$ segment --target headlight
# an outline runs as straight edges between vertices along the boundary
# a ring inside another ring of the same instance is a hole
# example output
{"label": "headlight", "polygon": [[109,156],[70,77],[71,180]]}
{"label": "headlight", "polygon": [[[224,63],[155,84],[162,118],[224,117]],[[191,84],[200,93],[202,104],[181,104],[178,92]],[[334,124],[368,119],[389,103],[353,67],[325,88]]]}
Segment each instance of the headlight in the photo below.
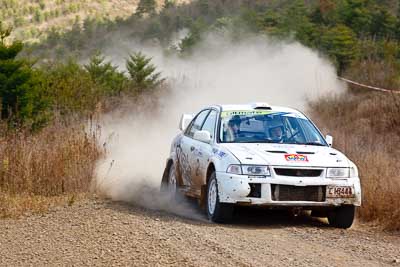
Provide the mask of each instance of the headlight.
{"label": "headlight", "polygon": [[349,178],[350,176],[350,168],[328,168],[327,171],[327,178]]}
{"label": "headlight", "polygon": [[247,175],[251,175],[260,176],[258,175],[265,176],[271,176],[269,166],[250,165],[242,165],[242,168],[243,174]]}
{"label": "headlight", "polygon": [[227,173],[238,174],[242,174],[242,172],[241,165],[229,165],[227,169]]}
{"label": "headlight", "polygon": [[271,174],[269,166],[259,165],[229,165],[227,169],[227,173],[240,174],[248,175],[253,176],[271,176]]}

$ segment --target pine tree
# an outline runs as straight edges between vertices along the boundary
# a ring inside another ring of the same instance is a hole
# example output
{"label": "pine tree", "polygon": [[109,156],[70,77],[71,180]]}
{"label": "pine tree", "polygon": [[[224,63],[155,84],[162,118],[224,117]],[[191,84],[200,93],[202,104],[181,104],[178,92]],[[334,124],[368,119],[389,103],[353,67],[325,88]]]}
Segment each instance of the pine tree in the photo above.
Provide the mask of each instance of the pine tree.
{"label": "pine tree", "polygon": [[308,9],[304,3],[304,1],[296,0],[291,3],[288,8],[283,15],[280,26],[282,31],[288,33],[293,33],[297,40],[304,44],[309,46],[313,46],[317,33],[315,25],[310,21],[310,15]]}
{"label": "pine tree", "polygon": [[370,29],[370,34],[375,37],[381,37],[385,38],[389,37],[390,38],[395,36],[396,32],[396,25],[397,21],[396,17],[391,14],[386,8],[380,7],[377,6],[373,12],[372,13],[372,19]]}
{"label": "pine tree", "polygon": [[358,51],[358,45],[355,33],[348,27],[344,25],[338,25],[327,30],[322,37],[322,41],[321,45],[323,50],[335,61],[336,61],[338,68],[338,72],[341,73],[350,63],[350,62],[356,58]]}
{"label": "pine tree", "polygon": [[6,39],[11,35],[11,29],[3,27],[2,23],[0,21],[0,88],[1,110],[1,119],[12,121],[19,124],[29,120],[36,120],[41,110],[45,108],[46,104],[44,100],[38,96],[40,94],[38,85],[40,81],[40,73],[33,70],[29,62],[21,59],[17,59],[18,54],[23,50],[23,43],[17,41],[10,44],[6,44]]}
{"label": "pine tree", "polygon": [[146,57],[142,52],[136,52],[130,56],[126,63],[126,67],[130,76],[132,84],[136,90],[141,91],[148,89],[154,88],[161,84],[165,80],[161,77],[161,73],[156,71],[156,66],[151,63],[152,58]]}
{"label": "pine tree", "polygon": [[10,116],[18,113],[20,109],[20,102],[24,100],[24,96],[27,90],[26,85],[30,78],[31,74],[24,66],[24,62],[20,60],[16,60],[17,55],[20,53],[23,47],[21,42],[15,42],[9,45],[6,44],[6,39],[12,33],[10,28],[4,29],[0,21],[0,36],[1,40],[0,45],[0,86],[1,108],[1,119],[9,119]]}
{"label": "pine tree", "polygon": [[123,73],[119,72],[117,66],[113,66],[110,62],[106,62],[104,56],[100,54],[102,53],[96,52],[90,59],[89,63],[83,66],[91,77],[92,81],[101,86],[104,92],[108,95],[116,95],[120,93],[123,89],[126,79]]}

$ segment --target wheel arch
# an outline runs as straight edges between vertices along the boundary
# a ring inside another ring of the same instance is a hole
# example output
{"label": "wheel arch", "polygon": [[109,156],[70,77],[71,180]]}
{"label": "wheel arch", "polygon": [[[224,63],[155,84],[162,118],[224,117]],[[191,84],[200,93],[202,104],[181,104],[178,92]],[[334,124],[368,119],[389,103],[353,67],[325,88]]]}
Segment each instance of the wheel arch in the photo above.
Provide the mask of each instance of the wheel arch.
{"label": "wheel arch", "polygon": [[215,164],[212,162],[211,161],[207,168],[206,177],[206,186],[208,183],[212,173],[216,171]]}
{"label": "wheel arch", "polygon": [[200,206],[204,208],[205,208],[207,192],[207,189],[208,183],[212,173],[216,171],[216,168],[214,163],[212,162],[210,162],[207,168],[206,174],[205,185],[204,183],[201,187],[200,205]]}
{"label": "wheel arch", "polygon": [[167,159],[166,166],[163,173],[162,179],[162,183],[166,183],[168,182],[168,178],[171,166],[172,166],[174,162],[172,158],[168,158],[170,159]]}

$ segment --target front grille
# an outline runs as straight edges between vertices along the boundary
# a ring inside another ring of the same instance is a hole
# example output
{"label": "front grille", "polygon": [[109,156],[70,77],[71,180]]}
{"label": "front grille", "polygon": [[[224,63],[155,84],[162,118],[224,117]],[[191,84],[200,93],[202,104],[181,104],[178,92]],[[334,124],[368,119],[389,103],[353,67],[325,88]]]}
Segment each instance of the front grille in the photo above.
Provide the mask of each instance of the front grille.
{"label": "front grille", "polygon": [[249,197],[257,198],[261,198],[261,184],[257,183],[249,183],[251,190],[248,196]]}
{"label": "front grille", "polygon": [[282,176],[286,176],[305,177],[317,177],[321,176],[323,170],[321,169],[301,169],[283,168],[274,168],[276,174]]}
{"label": "front grille", "polygon": [[277,201],[303,201],[324,202],[325,200],[326,186],[298,186],[282,185],[278,185],[272,184],[271,187],[272,196],[272,200]]}

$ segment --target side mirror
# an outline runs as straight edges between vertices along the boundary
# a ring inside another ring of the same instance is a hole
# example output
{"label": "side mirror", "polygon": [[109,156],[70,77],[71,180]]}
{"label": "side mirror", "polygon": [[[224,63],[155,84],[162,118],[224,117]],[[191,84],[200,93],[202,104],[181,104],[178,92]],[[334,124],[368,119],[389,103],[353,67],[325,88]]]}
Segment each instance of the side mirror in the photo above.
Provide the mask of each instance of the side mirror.
{"label": "side mirror", "polygon": [[203,130],[201,131],[196,131],[194,134],[193,138],[196,140],[201,141],[199,142],[210,143],[211,141],[211,136],[210,132],[206,131],[207,130]]}
{"label": "side mirror", "polygon": [[326,135],[326,139],[325,137],[326,141],[330,147],[332,147],[333,141],[333,137],[329,135]]}
{"label": "side mirror", "polygon": [[181,117],[179,125],[179,129],[182,131],[184,131],[190,123],[192,121],[193,117],[192,115],[188,114],[183,114]]}

